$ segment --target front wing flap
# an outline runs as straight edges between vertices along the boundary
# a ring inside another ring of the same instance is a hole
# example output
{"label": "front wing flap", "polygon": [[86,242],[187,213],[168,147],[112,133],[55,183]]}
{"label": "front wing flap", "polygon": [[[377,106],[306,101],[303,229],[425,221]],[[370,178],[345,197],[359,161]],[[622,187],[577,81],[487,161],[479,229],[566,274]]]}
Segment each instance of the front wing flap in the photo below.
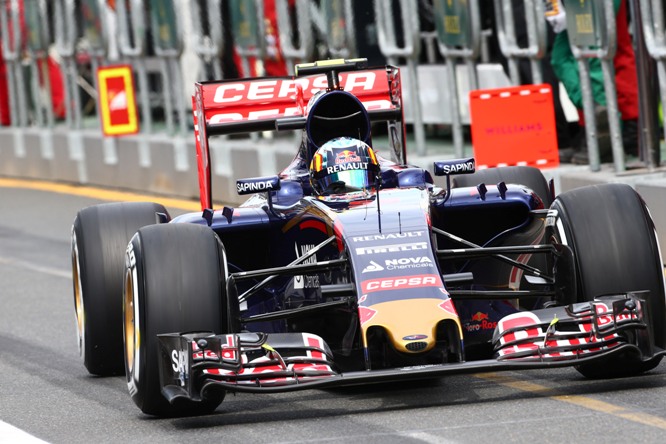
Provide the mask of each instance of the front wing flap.
{"label": "front wing flap", "polygon": [[171,401],[182,396],[197,401],[201,400],[201,395],[209,385],[223,386],[228,390],[233,390],[235,386],[276,387],[304,384],[323,378],[329,378],[340,374],[333,369],[332,353],[320,336],[306,333],[279,333],[275,334],[253,333],[246,333],[219,335],[200,333],[190,334],[168,334],[158,335],[161,356],[160,373],[163,394]]}
{"label": "front wing flap", "polygon": [[206,397],[208,389],[237,392],[282,392],[313,388],[327,388],[346,385],[388,382],[476,372],[561,367],[578,365],[615,356],[633,355],[646,362],[666,354],[664,350],[656,349],[653,345],[647,302],[639,292],[597,298],[594,301],[509,315],[499,321],[493,338],[496,354],[495,359],[414,366],[366,371],[341,372],[336,368],[331,351],[321,337],[306,333],[284,333],[278,334],[246,333],[219,335],[208,333],[178,333],[158,335],[160,346],[160,380],[163,394],[171,402],[183,398],[198,402]]}
{"label": "front wing flap", "polygon": [[623,344],[633,343],[644,357],[653,355],[649,318],[646,301],[639,292],[601,297],[593,301],[533,311],[519,312],[505,317],[500,320],[494,333],[493,342],[498,360],[527,361],[549,361],[574,360],[580,357],[599,355]]}

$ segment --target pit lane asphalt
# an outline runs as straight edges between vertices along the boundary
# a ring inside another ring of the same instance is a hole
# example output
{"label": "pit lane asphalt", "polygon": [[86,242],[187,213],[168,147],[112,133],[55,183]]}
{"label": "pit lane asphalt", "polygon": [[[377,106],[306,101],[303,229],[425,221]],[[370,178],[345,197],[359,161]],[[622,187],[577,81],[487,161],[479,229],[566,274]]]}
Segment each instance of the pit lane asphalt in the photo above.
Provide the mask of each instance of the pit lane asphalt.
{"label": "pit lane asphalt", "polygon": [[[88,375],[78,357],[70,273],[70,228],[76,212],[85,206],[115,198],[101,190],[74,187],[78,193],[49,184],[0,180],[0,444],[4,422],[44,441],[56,443],[158,442],[162,443],[198,441],[251,443],[302,442],[438,443],[527,442],[663,442],[666,426],[666,363],[662,363],[655,371],[637,378],[605,381],[586,380],[573,369],[544,370],[453,376],[434,381],[346,388],[332,391],[316,390],[273,395],[229,395],[214,414],[201,417],[157,419],[142,415],[129,398],[124,377],[97,378]],[[166,204],[173,215],[182,212],[178,200]]]}

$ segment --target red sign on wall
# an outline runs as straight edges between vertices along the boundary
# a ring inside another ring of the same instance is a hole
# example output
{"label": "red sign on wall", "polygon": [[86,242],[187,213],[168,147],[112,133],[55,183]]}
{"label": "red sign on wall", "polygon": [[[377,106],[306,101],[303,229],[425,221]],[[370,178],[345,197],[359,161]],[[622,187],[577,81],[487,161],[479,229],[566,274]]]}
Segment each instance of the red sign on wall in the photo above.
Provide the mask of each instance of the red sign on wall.
{"label": "red sign on wall", "polygon": [[471,128],[473,147],[477,168],[513,165],[524,165],[542,168],[551,168],[559,166],[559,159],[552,93],[549,84],[525,85],[498,89],[478,90],[470,92],[470,110],[472,123]]}
{"label": "red sign on wall", "polygon": [[138,120],[136,106],[135,93],[131,65],[113,65],[99,68],[97,72],[98,80],[99,105],[102,122],[103,133],[107,136],[115,136],[133,134],[138,133]]}

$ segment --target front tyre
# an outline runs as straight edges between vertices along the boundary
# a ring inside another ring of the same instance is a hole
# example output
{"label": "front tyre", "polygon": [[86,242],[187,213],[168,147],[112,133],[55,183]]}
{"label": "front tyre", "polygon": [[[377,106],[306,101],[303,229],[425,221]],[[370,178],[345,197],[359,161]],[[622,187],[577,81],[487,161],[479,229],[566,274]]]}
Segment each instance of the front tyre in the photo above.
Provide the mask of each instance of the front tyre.
{"label": "front tyre", "polygon": [[[576,189],[559,195],[551,208],[557,211],[555,241],[569,246],[573,252],[577,276],[578,302],[591,301],[597,296],[634,291],[649,290],[648,303],[655,345],[661,348],[666,347],[666,299],[663,270],[655,228],[646,206],[640,196],[630,186],[623,184],[603,184]],[[624,356],[603,362],[595,362],[578,366],[578,371],[585,376],[593,378],[631,376],[650,370],[660,363],[661,356],[647,361],[640,360],[638,356]]]}
{"label": "front tyre", "polygon": [[126,248],[130,239],[138,229],[144,226],[169,221],[169,214],[162,205],[145,202],[130,202],[128,203],[110,203],[91,206],[79,211],[72,226],[71,249],[73,288],[79,350],[85,366],[89,373],[102,376],[124,373],[122,323],[122,290]]}
{"label": "front tyre", "polygon": [[180,401],[171,405],[161,393],[158,355],[159,351],[158,334],[200,331],[209,331],[217,334],[229,332],[226,290],[227,265],[224,248],[217,235],[208,227],[186,224],[167,224],[142,228],[135,234],[127,248],[124,298],[125,363],[128,386],[133,401],[146,414],[165,416],[206,413],[214,410],[223,400],[224,392],[217,392],[201,402]]}

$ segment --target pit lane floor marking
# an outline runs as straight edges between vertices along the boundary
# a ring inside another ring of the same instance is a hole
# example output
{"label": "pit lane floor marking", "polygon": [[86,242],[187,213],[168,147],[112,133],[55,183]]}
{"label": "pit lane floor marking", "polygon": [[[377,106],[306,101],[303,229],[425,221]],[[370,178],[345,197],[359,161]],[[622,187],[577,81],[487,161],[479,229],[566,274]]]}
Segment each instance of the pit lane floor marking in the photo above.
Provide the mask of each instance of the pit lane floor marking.
{"label": "pit lane floor marking", "polygon": [[[36,265],[29,262],[21,261],[10,258],[0,256],[0,264],[5,264],[11,266],[30,270],[46,274],[53,276],[65,278],[70,279],[72,278],[72,272],[45,266]],[[1,440],[0,444],[2,444]]]}
{"label": "pit lane floor marking", "polygon": [[520,391],[538,394],[554,400],[579,406],[591,410],[611,415],[620,418],[645,425],[661,429],[666,430],[666,420],[642,411],[637,411],[595,399],[579,395],[555,395],[555,390],[551,388],[527,381],[519,380],[503,375],[496,373],[485,373],[481,374],[475,374],[472,376],[482,379],[507,387],[515,389]]}
{"label": "pit lane floor marking", "polygon": [[125,202],[129,201],[152,202],[159,202],[165,206],[190,211],[201,211],[201,203],[190,200],[171,198],[153,195],[147,195],[131,192],[110,190],[101,188],[63,184],[55,182],[26,180],[9,178],[0,178],[0,187],[29,189],[87,197],[108,201],[118,201]]}
{"label": "pit lane floor marking", "polygon": [[31,435],[26,432],[0,420],[0,444],[8,443],[15,444],[46,444],[46,441],[44,441]]}

